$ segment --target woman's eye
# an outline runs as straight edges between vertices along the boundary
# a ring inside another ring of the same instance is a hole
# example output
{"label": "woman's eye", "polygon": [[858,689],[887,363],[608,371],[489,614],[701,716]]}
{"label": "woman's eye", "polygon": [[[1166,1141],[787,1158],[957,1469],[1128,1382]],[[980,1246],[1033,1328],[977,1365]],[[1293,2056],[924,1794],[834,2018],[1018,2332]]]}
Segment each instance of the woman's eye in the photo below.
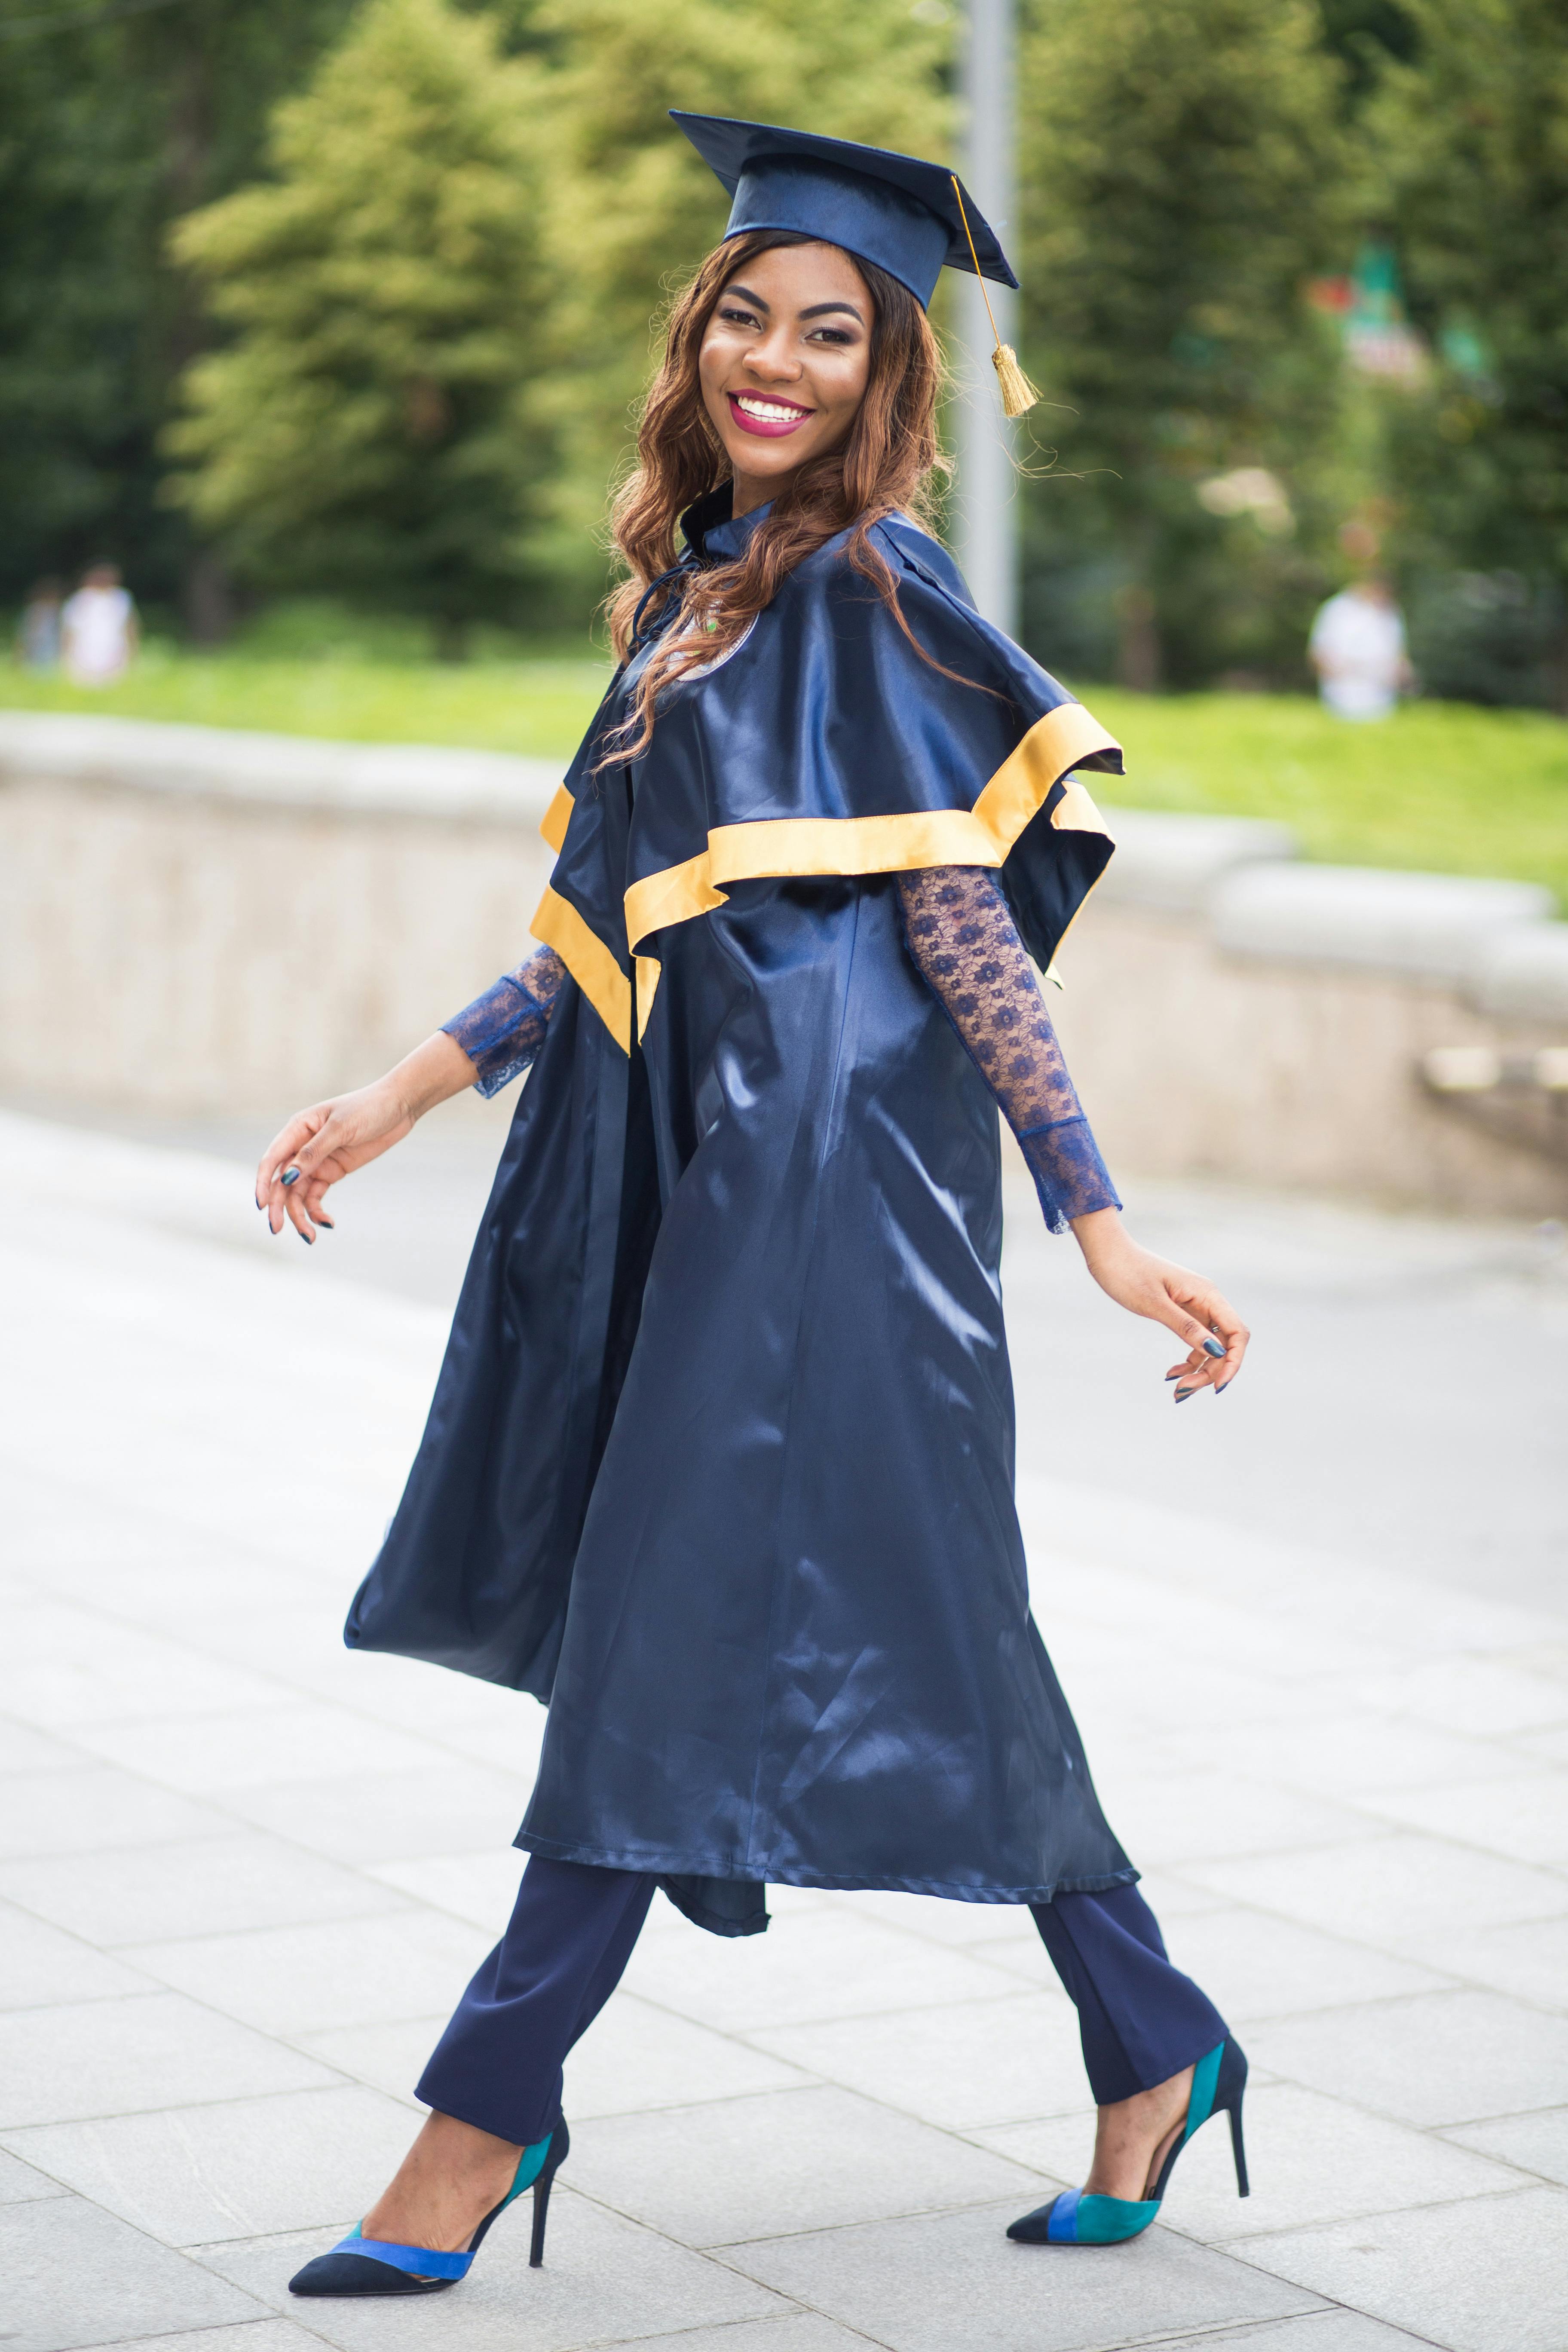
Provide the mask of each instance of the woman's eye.
{"label": "woman's eye", "polygon": [[758,324],[755,315],[735,308],[721,308],[720,316],[727,323],[747,327],[754,327]]}
{"label": "woman's eye", "polygon": [[826,328],[815,331],[811,340],[843,345],[848,344],[853,340],[847,331],[837,329]]}

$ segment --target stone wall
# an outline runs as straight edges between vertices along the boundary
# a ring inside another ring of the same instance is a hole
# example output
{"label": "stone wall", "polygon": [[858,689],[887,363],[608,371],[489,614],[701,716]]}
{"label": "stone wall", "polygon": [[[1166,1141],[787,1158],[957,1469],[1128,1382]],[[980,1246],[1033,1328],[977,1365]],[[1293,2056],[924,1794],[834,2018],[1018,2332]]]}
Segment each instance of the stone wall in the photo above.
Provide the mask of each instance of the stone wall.
{"label": "stone wall", "polygon": [[[169,1113],[273,1114],[374,1076],[521,955],[550,860],[536,827],[558,781],[553,765],[431,748],[346,746],[105,719],[0,713],[0,1089]],[[1514,1056],[1568,1045],[1568,929],[1529,886],[1306,866],[1278,826],[1113,811],[1120,851],[1059,957],[1067,989],[1051,1002],[1080,1088],[1112,1165],[1149,1175],[1214,1175],[1485,1213],[1543,1216],[1568,1213],[1568,1162],[1551,1148],[1568,1129],[1568,1090],[1530,1111],[1534,1146],[1508,1139],[1423,1084],[1422,1062],[1434,1048],[1482,1047]]]}

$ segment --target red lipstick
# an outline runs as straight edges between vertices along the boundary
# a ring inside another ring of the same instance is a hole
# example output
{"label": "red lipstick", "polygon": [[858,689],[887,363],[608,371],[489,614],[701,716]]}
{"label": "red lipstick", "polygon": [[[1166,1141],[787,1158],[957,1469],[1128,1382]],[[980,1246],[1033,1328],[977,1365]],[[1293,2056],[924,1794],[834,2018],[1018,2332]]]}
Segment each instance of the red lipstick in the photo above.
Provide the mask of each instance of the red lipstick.
{"label": "red lipstick", "polygon": [[[789,435],[816,412],[778,395],[749,392],[742,394],[729,391],[726,394],[733,421],[742,431],[763,437],[780,437]],[[776,413],[766,416],[750,413],[741,405],[742,400],[763,406]]]}

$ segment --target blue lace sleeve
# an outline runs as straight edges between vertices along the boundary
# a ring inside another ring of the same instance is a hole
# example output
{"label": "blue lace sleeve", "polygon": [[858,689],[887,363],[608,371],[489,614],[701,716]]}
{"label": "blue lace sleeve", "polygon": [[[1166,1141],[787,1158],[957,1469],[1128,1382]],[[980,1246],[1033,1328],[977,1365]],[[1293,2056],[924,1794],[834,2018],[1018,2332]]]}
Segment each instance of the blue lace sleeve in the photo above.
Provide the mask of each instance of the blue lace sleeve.
{"label": "blue lace sleeve", "polygon": [[910,953],[989,1086],[1024,1152],[1050,1230],[1064,1233],[1071,1219],[1107,1207],[1121,1207],[1079,1104],[1046,1006],[1005,896],[989,868],[943,867],[900,875],[898,881]]}
{"label": "blue lace sleeve", "polygon": [[565,967],[552,949],[541,949],[513,972],[499,979],[491,988],[442,1026],[476,1065],[476,1089],[488,1099],[531,1065],[542,1044],[550,1013],[565,977]]}

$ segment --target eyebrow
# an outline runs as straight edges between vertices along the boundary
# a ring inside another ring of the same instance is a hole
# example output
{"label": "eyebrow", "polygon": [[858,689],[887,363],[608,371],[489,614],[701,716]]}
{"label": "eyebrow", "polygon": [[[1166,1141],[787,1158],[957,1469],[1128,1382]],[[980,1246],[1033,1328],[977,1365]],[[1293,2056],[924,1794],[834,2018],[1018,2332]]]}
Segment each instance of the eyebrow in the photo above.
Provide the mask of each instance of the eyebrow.
{"label": "eyebrow", "polygon": [[[846,313],[863,325],[865,320],[858,308],[850,301],[831,300],[807,307],[796,314],[803,320],[813,319],[831,313]],[[771,305],[759,294],[745,285],[736,282],[729,285],[722,290],[725,297],[746,299],[763,311],[771,311]]]}

